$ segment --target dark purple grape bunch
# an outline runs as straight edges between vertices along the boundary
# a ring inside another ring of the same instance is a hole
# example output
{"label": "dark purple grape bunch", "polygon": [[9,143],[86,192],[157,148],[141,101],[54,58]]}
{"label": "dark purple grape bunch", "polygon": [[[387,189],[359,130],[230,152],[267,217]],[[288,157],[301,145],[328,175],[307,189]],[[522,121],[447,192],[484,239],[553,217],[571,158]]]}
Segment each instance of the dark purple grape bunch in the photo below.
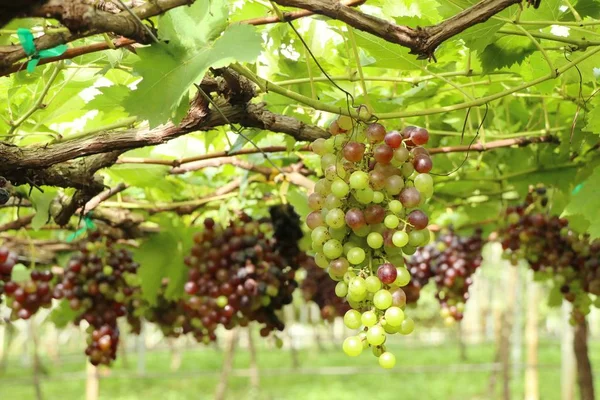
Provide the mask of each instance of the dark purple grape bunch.
{"label": "dark purple grape bunch", "polygon": [[[243,213],[239,218],[233,221],[224,229],[208,217],[204,222],[204,231],[197,233],[194,238],[195,244],[185,262],[189,267],[188,280],[185,285],[185,290],[189,297],[185,304],[186,308],[197,313],[195,317],[205,334],[214,337],[214,331],[219,324],[228,329],[238,326],[246,326],[251,320],[263,324],[260,334],[265,337],[274,330],[283,330],[284,324],[276,314],[283,306],[292,302],[292,294],[296,287],[295,272],[298,268],[296,257],[290,260],[297,247],[293,248],[294,243],[279,243],[273,236],[273,224],[266,220],[256,221]],[[289,232],[294,232],[293,227],[288,226]],[[285,233],[282,229],[280,233],[285,237]],[[291,241],[296,242],[293,236]]]}
{"label": "dark purple grape bunch", "polygon": [[80,250],[72,256],[65,269],[63,280],[55,287],[55,297],[64,296],[73,310],[78,311],[78,315],[74,322],[78,326],[84,319],[92,328],[86,351],[92,365],[109,364],[115,359],[119,333],[117,319],[127,314],[126,304],[139,289],[136,275],[139,265],[133,261],[132,253],[124,248],[120,248],[112,239],[102,235],[98,232],[94,232],[89,235],[89,240],[80,244]]}
{"label": "dark purple grape bunch", "polygon": [[8,304],[11,309],[11,319],[15,320],[20,319],[27,320],[41,308],[49,308],[52,304],[54,283],[53,282],[54,274],[49,270],[39,270],[35,269],[31,271],[29,280],[22,282],[7,281],[5,284],[4,290],[9,300]]}
{"label": "dark purple grape bunch", "polygon": [[6,204],[9,200],[11,196],[10,184],[5,178],[0,176],[0,205]]}
{"label": "dark purple grape bunch", "polygon": [[523,204],[506,208],[505,225],[497,232],[505,253],[505,257],[515,266],[521,258],[526,260],[538,280],[552,280],[556,290],[561,292],[565,300],[574,304],[573,322],[583,320],[590,311],[592,305],[600,308],[600,239],[591,241],[588,235],[579,234],[569,228],[568,220],[549,214],[547,189],[540,185],[531,188]]}
{"label": "dark purple grape bunch", "polygon": [[469,298],[469,288],[473,282],[473,275],[481,265],[482,259],[481,251],[485,242],[482,237],[482,232],[479,228],[470,236],[460,236],[451,228],[446,228],[434,242],[417,251],[406,264],[410,271],[413,278],[414,291],[406,288],[408,302],[412,302],[415,296],[409,295],[416,291],[418,300],[418,291],[431,280],[435,282],[437,290],[436,296],[441,306],[441,315],[448,324],[464,319],[463,313],[465,304]]}

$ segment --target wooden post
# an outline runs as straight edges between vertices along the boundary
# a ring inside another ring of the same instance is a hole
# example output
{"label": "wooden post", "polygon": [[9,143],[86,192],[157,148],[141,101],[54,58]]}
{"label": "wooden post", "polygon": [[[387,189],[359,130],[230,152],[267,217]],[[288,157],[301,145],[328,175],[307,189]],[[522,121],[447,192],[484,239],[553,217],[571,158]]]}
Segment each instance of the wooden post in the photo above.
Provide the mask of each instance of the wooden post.
{"label": "wooden post", "polygon": [[179,346],[178,346],[173,338],[167,338],[167,344],[170,350],[171,356],[171,360],[170,367],[171,371],[178,371],[181,365],[182,361],[182,355]]}
{"label": "wooden post", "polygon": [[515,298],[512,304],[512,330],[510,338],[511,347],[510,352],[512,376],[519,376],[523,359],[522,355],[523,339],[523,283],[521,277],[521,272],[523,268],[523,263],[520,262],[513,270],[514,276],[511,277],[513,281],[514,287]]}
{"label": "wooden post", "polygon": [[260,375],[257,360],[255,343],[253,336],[252,331],[249,326],[247,329],[248,341],[248,346],[250,358],[250,385],[253,392],[252,399],[257,397],[260,384]]}
{"label": "wooden post", "polygon": [[3,346],[2,351],[0,354],[0,372],[5,372],[8,361],[10,345],[13,339],[16,327],[15,329],[14,325],[6,318],[4,325]]}
{"label": "wooden post", "polygon": [[146,371],[146,353],[145,332],[146,328],[144,322],[140,320],[141,327],[139,335],[137,335],[135,341],[136,341],[137,363],[137,376],[144,376]]}
{"label": "wooden post", "polygon": [[510,336],[511,328],[508,315],[509,311],[505,311],[502,316],[502,321],[503,319],[501,334],[500,353],[500,357],[502,365],[502,386],[503,400],[510,400],[511,395],[510,392],[510,381],[511,377],[510,370]]}
{"label": "wooden post", "polygon": [[467,361],[468,357],[467,358],[466,346],[464,342],[463,335],[463,325],[461,320],[457,324],[457,339],[459,350],[459,359],[462,363],[463,362]]}
{"label": "wooden post", "polygon": [[238,338],[238,328],[235,328],[227,332],[226,345],[220,379],[215,391],[214,400],[224,400],[227,391],[228,381],[233,365],[234,355]]}
{"label": "wooden post", "polygon": [[43,400],[43,395],[42,393],[40,380],[41,364],[38,351],[39,343],[39,339],[37,335],[34,318],[29,319],[29,326],[30,336],[32,340],[33,381],[36,397],[37,400]]}
{"label": "wooden post", "polygon": [[594,382],[591,364],[588,353],[588,347],[587,343],[588,331],[587,321],[584,319],[576,324],[574,331],[574,340],[573,345],[577,366],[577,378],[580,396],[580,400],[595,400],[594,393]]}
{"label": "wooden post", "polygon": [[561,400],[574,400],[575,377],[576,367],[573,346],[573,330],[569,322],[571,310],[571,304],[563,300],[562,308],[561,339]]}
{"label": "wooden post", "polygon": [[526,355],[525,388],[525,400],[539,400],[539,387],[538,364],[538,344],[539,340],[538,329],[538,321],[539,317],[538,308],[540,298],[539,291],[539,287],[537,283],[530,281],[527,286],[527,314],[525,339],[527,348]]}
{"label": "wooden post", "polygon": [[86,360],[86,400],[98,400],[99,396],[99,379],[97,367],[94,366]]}

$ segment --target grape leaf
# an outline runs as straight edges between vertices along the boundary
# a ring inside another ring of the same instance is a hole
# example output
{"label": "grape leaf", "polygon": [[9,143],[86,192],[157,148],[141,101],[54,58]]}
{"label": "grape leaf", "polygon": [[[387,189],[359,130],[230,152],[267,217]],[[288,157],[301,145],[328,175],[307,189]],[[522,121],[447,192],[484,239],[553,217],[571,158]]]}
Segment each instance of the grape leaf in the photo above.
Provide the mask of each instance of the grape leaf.
{"label": "grape leaf", "polygon": [[564,211],[563,216],[567,216],[579,215],[589,222],[589,226],[587,231],[590,235],[591,241],[600,237],[600,166],[597,166],[592,173],[581,185],[581,189],[571,196],[571,200]]}
{"label": "grape leaf", "polygon": [[563,296],[561,292],[560,291],[560,286],[556,285],[551,289],[551,290],[548,297],[548,303],[547,303],[549,307],[553,308],[561,306],[563,300]]}
{"label": "grape leaf", "polygon": [[438,2],[434,0],[403,0],[399,1],[395,0],[382,0],[382,7],[385,13],[393,17],[412,17],[421,18],[426,17],[431,20],[436,20],[440,18],[440,16],[437,10]]}
{"label": "grape leaf", "polygon": [[495,39],[495,34],[504,24],[504,22],[496,19],[490,19],[483,23],[472,26],[456,37],[463,40],[468,48],[481,52]]}
{"label": "grape leaf", "polygon": [[596,19],[600,17],[600,1],[596,0],[580,0],[573,6],[582,18],[588,16],[592,17]]}
{"label": "grape leaf", "polygon": [[369,67],[376,67],[398,69],[403,70],[418,69],[427,63],[424,61],[417,61],[415,56],[409,54],[409,49],[389,42],[370,34],[361,31],[355,30],[354,33],[357,45],[364,49],[376,59],[375,63],[369,65]]}
{"label": "grape leaf", "polygon": [[[138,86],[125,100],[123,104],[128,112],[147,120],[152,128],[165,122],[177,115],[182,118],[180,105],[191,85],[202,77],[210,67],[222,67],[235,61],[253,62],[262,50],[262,40],[254,27],[247,25],[230,25],[222,35],[212,42],[208,41],[215,36],[216,28],[225,16],[221,13],[210,14],[203,19],[210,27],[208,28],[196,28],[202,25],[197,22],[193,25],[200,33],[193,34],[173,28],[173,24],[167,24],[169,43],[160,43],[137,50],[140,60],[134,64],[134,69],[143,79]],[[190,9],[196,10],[196,5],[200,6],[207,2],[196,2]],[[186,8],[185,12],[195,13]],[[185,10],[182,8],[171,12]],[[191,38],[185,38],[189,33]]]}
{"label": "grape leaf", "polygon": [[44,192],[34,189],[31,194],[30,198],[35,209],[36,213],[31,223],[31,227],[35,230],[38,230],[48,222],[50,217],[49,213],[50,211],[50,205],[52,201],[55,197],[57,193],[57,188],[43,187]]}
{"label": "grape leaf", "polygon": [[49,316],[51,322],[58,328],[63,328],[67,326],[71,321],[75,320],[80,311],[73,310],[70,306],[68,300],[64,299],[60,301],[58,306],[53,308]]}
{"label": "grape leaf", "polygon": [[138,271],[141,281],[142,297],[152,305],[156,304],[157,297],[163,278],[168,278],[168,283],[165,293],[165,299],[176,299],[182,296],[184,282],[187,275],[187,268],[184,263],[184,257],[188,255],[193,243],[193,229],[184,225],[178,218],[170,218],[166,216],[159,216],[158,218],[161,229],[160,233],[156,234],[145,240],[142,244],[134,253],[134,259],[141,265]]}
{"label": "grape leaf", "polygon": [[505,67],[509,67],[516,63],[520,65],[526,57],[533,53],[536,49],[528,38],[513,36],[504,36],[489,45],[480,53],[479,57],[484,72],[490,72],[497,69],[501,69]]}

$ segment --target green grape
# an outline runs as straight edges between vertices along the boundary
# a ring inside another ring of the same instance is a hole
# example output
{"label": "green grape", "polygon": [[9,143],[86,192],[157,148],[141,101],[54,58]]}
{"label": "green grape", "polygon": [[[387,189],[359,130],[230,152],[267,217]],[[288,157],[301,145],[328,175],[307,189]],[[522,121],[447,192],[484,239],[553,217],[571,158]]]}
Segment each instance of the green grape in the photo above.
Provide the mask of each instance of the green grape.
{"label": "green grape", "polygon": [[318,155],[324,155],[327,151],[325,144],[326,140],[323,138],[318,138],[311,144],[311,148],[314,153]]}
{"label": "green grape", "polygon": [[388,308],[385,312],[385,319],[387,323],[388,324],[392,326],[398,327],[401,326],[401,325],[404,320],[404,313],[402,309],[398,307],[394,306]]}
{"label": "green grape", "polygon": [[218,298],[217,296],[216,302],[217,306],[221,308],[225,307],[228,303],[228,298],[225,296],[219,296]]}
{"label": "green grape", "polygon": [[311,238],[313,243],[317,243],[321,245],[321,246],[327,241],[332,238],[331,237],[327,228],[323,226],[320,226],[316,228],[311,232]]}
{"label": "green grape", "polygon": [[372,352],[375,357],[380,357],[384,352],[384,350],[382,346],[373,346],[372,348]]}
{"label": "green grape", "polygon": [[332,137],[329,138],[324,141],[323,146],[325,149],[326,153],[334,153],[335,149],[334,144],[335,143]]}
{"label": "green grape", "polygon": [[402,171],[402,175],[406,178],[410,177],[414,171],[414,166],[411,164],[413,163],[406,163],[402,165],[401,169]]}
{"label": "green grape", "polygon": [[[395,215],[387,215],[384,220],[384,225],[389,229],[394,229],[398,226],[400,222],[398,217]],[[403,246],[399,246],[397,247],[401,247]]]}
{"label": "green grape", "polygon": [[377,276],[373,275],[368,277],[364,280],[367,286],[367,291],[371,293],[375,293],[379,290],[380,290],[382,285],[381,281]]}
{"label": "green grape", "polygon": [[352,336],[345,339],[343,343],[343,350],[348,356],[355,357],[361,354],[363,350],[363,345],[359,337],[355,336]]}
{"label": "green grape", "polygon": [[356,236],[361,237],[365,237],[371,232],[372,228],[372,226],[370,225],[364,225],[362,226],[356,230],[353,230]]}
{"label": "green grape", "polygon": [[383,289],[375,293],[373,300],[373,305],[374,303],[375,307],[381,310],[384,310],[388,308],[392,305],[392,301],[393,301],[391,293],[387,290]]}
{"label": "green grape", "polygon": [[420,193],[424,194],[425,197],[430,198],[433,194],[433,180],[430,174],[422,173],[417,175],[414,179],[414,186]]}
{"label": "green grape", "polygon": [[402,212],[403,208],[402,203],[398,200],[392,200],[388,203],[388,207],[391,212],[397,215],[398,215]]}
{"label": "green grape", "polygon": [[[343,254],[343,247],[340,241],[333,239],[329,239],[323,246],[323,253],[327,258],[331,259],[335,259],[339,257]],[[321,268],[325,268],[329,265],[328,261],[326,266]]]}
{"label": "green grape", "polygon": [[337,162],[337,158],[335,154],[331,153],[327,153],[321,157],[321,166],[324,172],[329,166],[335,165]]}
{"label": "green grape", "polygon": [[369,183],[369,176],[366,172],[362,171],[354,171],[351,175],[349,179],[350,187],[353,189],[360,190],[365,189],[368,187]]}
{"label": "green grape", "polygon": [[340,228],[344,226],[345,226],[345,215],[344,211],[338,208],[337,208],[330,210],[327,214],[325,220],[327,224],[331,227],[336,228]]}
{"label": "green grape", "polygon": [[366,256],[365,252],[362,248],[358,247],[354,247],[348,251],[347,258],[350,263],[356,265],[360,264],[364,261]]}
{"label": "green grape", "polygon": [[331,184],[331,193],[338,198],[342,198],[346,197],[349,193],[350,189],[349,185],[343,180],[339,178],[335,178]]}
{"label": "green grape", "polygon": [[314,192],[319,194],[324,197],[330,192],[331,186],[331,182],[324,179],[321,179],[315,183]]}
{"label": "green grape", "polygon": [[334,194],[331,194],[327,195],[324,201],[323,208],[325,208],[331,210],[336,209],[342,207],[342,201],[338,198],[333,195]]}
{"label": "green grape", "polygon": [[342,298],[346,296],[348,292],[348,286],[345,282],[341,281],[337,283],[335,287],[335,292],[336,296]]}
{"label": "green grape", "polygon": [[427,236],[423,233],[425,232],[418,230],[420,231],[412,231],[408,234],[409,238],[408,245],[412,247],[417,247],[421,245],[426,239],[427,241]]}
{"label": "green grape", "polygon": [[378,325],[375,325],[367,330],[367,340],[370,345],[374,346],[378,346],[384,343],[386,338],[385,331],[382,326]]}
{"label": "green grape", "polygon": [[372,311],[367,311],[363,313],[361,317],[361,324],[367,327],[372,327],[377,323],[378,319],[376,314]]}
{"label": "green grape", "polygon": [[359,294],[349,292],[346,298],[348,299],[349,304],[353,302],[357,304],[358,304],[358,306],[352,308],[361,308],[360,302],[361,302],[367,299],[367,292]]}
{"label": "green grape", "polygon": [[317,252],[314,257],[315,261],[315,262],[319,267],[324,269],[328,267],[329,266],[329,262],[326,255],[325,254],[321,252]]}
{"label": "green grape", "polygon": [[363,332],[358,333],[357,337],[361,340],[363,347],[363,349],[365,349],[369,347],[369,345],[367,339],[366,332],[362,331]]}
{"label": "green grape", "polygon": [[392,241],[395,247],[401,248],[405,246],[409,243],[409,236],[406,232],[402,231],[396,231],[392,236]]}
{"label": "green grape", "polygon": [[384,352],[379,358],[379,362],[380,366],[386,369],[390,369],[394,367],[396,363],[396,358],[392,353],[388,352]]}
{"label": "green grape", "polygon": [[400,287],[404,287],[405,286],[409,283],[411,278],[410,273],[405,267],[398,267],[397,270],[397,276],[395,282],[394,280],[394,284]]}
{"label": "green grape", "polygon": [[402,323],[401,326],[400,332],[402,335],[406,335],[411,334],[414,330],[415,326],[414,321],[411,317],[406,317]]}
{"label": "green grape", "polygon": [[331,238],[341,241],[343,241],[347,234],[348,230],[345,226],[341,228],[331,228],[331,226],[328,230],[330,234]]}
{"label": "green grape", "polygon": [[363,204],[368,204],[372,202],[374,197],[374,192],[371,188],[367,188],[360,190],[356,190],[354,194],[355,199],[360,203]]}
{"label": "green grape", "polygon": [[413,255],[416,251],[416,247],[410,246],[408,245],[403,248],[403,253],[407,255]]}
{"label": "green grape", "polygon": [[389,324],[389,323],[385,323],[387,324],[383,325],[385,332],[389,334],[395,334],[399,332],[401,328],[399,327],[401,326],[396,327]]}
{"label": "green grape", "polygon": [[349,283],[349,288],[348,290],[350,295],[361,296],[366,295],[367,292],[367,288],[365,280],[361,277],[354,277]]}
{"label": "green grape", "polygon": [[384,240],[382,235],[380,233],[376,232],[372,232],[368,234],[367,239],[367,243],[371,248],[376,249],[381,248],[383,245]]}
{"label": "green grape", "polygon": [[359,311],[351,309],[346,312],[343,318],[345,326],[349,328],[350,329],[358,329],[361,325],[361,314]]}
{"label": "green grape", "polygon": [[385,198],[383,193],[379,191],[374,191],[373,195],[373,199],[372,202],[378,204],[384,201]]}
{"label": "green grape", "polygon": [[345,273],[344,274],[343,279],[346,284],[349,284],[352,279],[356,277],[355,271],[349,270]]}

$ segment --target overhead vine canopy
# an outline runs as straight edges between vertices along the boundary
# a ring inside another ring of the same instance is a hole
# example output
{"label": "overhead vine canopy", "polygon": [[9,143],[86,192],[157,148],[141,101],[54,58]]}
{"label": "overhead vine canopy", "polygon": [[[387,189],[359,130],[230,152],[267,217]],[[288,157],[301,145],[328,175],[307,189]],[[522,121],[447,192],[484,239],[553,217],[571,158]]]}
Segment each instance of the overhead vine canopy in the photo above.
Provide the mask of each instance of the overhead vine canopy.
{"label": "overhead vine canopy", "polygon": [[[358,125],[377,120],[391,130],[413,125],[426,127],[430,133],[429,151],[434,157],[435,193],[428,205],[432,222],[459,226],[495,222],[506,203],[526,193],[528,185],[542,182],[552,189],[553,212],[570,216],[572,226],[595,237],[600,237],[600,169],[599,165],[600,97],[596,96],[600,64],[600,2],[593,0],[544,0],[540,2],[512,0],[341,1],[317,0],[237,1],[142,0],[88,2],[55,0],[0,3],[0,60],[0,135],[0,173],[6,180],[0,232],[27,228],[29,239],[55,246],[54,239],[65,239],[83,226],[82,218],[99,221],[132,238],[158,231],[177,240],[180,217],[188,224],[205,211],[223,215],[238,207],[264,214],[264,205],[286,197],[302,215],[307,215],[306,198],[320,169],[318,156],[307,152],[309,142],[329,135],[328,126],[339,114],[353,117]],[[36,39],[28,44],[26,31]]]}

